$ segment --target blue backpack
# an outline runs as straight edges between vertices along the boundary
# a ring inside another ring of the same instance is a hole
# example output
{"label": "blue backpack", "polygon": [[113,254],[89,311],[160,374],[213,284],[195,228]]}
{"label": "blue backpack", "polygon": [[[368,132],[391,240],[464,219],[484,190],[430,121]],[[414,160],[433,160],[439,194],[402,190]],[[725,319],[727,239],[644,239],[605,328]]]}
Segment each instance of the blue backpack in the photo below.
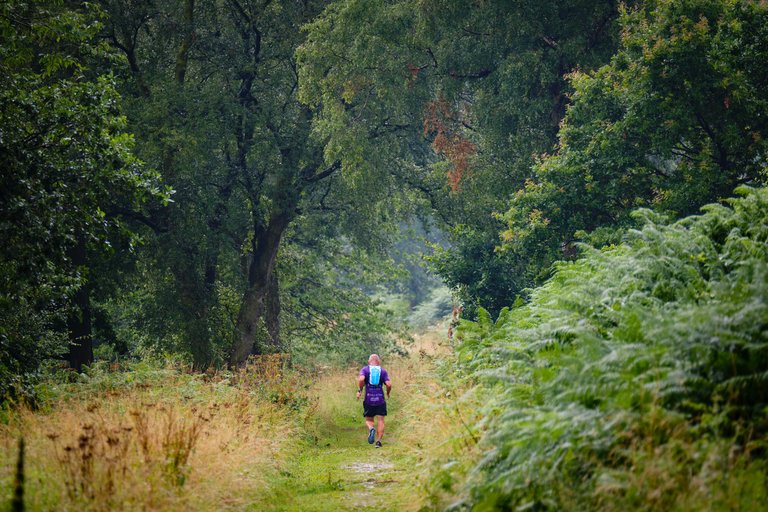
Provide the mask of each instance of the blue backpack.
{"label": "blue backpack", "polygon": [[377,366],[369,365],[369,384],[376,386],[380,385],[381,371],[381,367]]}

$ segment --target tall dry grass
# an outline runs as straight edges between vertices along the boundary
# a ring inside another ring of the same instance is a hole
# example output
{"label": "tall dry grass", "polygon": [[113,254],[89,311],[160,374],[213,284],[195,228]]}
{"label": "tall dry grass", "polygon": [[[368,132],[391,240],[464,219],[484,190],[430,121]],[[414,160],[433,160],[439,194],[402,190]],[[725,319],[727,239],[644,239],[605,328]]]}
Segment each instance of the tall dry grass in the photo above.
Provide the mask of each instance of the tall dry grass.
{"label": "tall dry grass", "polygon": [[44,413],[21,409],[14,412],[8,424],[0,427],[0,478],[2,503],[10,503],[14,477],[18,438],[23,437],[26,443],[26,470],[25,499],[28,510],[243,510],[267,484],[268,478],[281,468],[281,445],[296,433],[295,411],[301,401],[301,388],[278,360],[254,360],[236,375],[200,377],[169,370],[161,382],[98,394],[87,400],[61,398]]}
{"label": "tall dry grass", "polygon": [[[324,448],[327,436],[346,436],[355,429],[365,430],[358,410],[350,407],[357,369],[316,371],[290,368],[282,355],[252,359],[243,370],[232,374],[194,375],[171,369],[153,372],[148,380],[132,374],[94,376],[89,384],[75,384],[53,401],[45,412],[18,409],[0,431],[0,508],[11,501],[19,437],[27,443],[25,497],[28,510],[202,510],[247,510],[264,504],[280,474],[296,470],[292,465],[306,444],[295,442],[300,439]],[[475,423],[470,411],[479,410],[463,401],[463,384],[451,376],[451,368],[441,367],[440,361],[451,350],[443,332],[417,335],[408,357],[386,357],[385,364],[395,382],[386,440],[393,448],[386,453],[407,475],[408,484],[389,491],[408,493],[409,510],[440,507],[452,500],[468,455],[474,453],[476,435],[468,425]]]}
{"label": "tall dry grass", "polygon": [[398,443],[406,449],[410,458],[410,475],[420,492],[411,495],[409,510],[442,510],[459,498],[463,490],[460,485],[472,464],[480,455],[477,445],[479,437],[475,425],[479,422],[477,396],[468,394],[469,386],[454,371],[452,345],[446,334],[448,327],[447,323],[414,336],[414,341],[408,348],[410,356],[391,358],[388,368],[396,383],[396,392]]}

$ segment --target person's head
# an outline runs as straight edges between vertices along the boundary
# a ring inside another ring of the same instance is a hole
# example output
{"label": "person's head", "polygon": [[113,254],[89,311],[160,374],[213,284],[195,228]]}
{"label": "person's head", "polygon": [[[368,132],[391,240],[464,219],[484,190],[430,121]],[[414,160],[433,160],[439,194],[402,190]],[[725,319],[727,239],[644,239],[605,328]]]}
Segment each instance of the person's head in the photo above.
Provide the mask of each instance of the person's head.
{"label": "person's head", "polygon": [[381,361],[380,357],[376,354],[372,354],[369,356],[368,363],[370,365],[377,366],[381,366]]}

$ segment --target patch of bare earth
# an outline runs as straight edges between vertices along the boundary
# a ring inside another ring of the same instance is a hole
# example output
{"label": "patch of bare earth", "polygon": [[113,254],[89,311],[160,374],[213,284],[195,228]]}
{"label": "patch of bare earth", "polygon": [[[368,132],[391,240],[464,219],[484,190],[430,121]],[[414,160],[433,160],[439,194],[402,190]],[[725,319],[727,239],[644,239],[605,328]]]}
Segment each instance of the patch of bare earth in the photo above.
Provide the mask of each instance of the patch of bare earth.
{"label": "patch of bare earth", "polygon": [[372,508],[377,508],[384,505],[382,497],[377,495],[376,491],[383,486],[398,482],[389,476],[390,471],[394,469],[394,465],[388,461],[374,462],[358,462],[360,461],[342,466],[343,469],[357,475],[364,476],[369,476],[362,481],[363,488],[350,494],[348,498],[354,507],[359,509]]}

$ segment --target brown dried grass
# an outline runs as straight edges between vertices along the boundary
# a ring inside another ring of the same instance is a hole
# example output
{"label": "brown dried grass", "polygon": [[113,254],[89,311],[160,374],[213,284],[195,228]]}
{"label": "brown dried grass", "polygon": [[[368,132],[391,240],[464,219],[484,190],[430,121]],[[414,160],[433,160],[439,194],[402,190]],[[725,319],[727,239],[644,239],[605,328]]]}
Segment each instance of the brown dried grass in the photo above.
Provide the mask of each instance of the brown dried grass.
{"label": "brown dried grass", "polygon": [[[23,436],[27,444],[25,500],[29,510],[228,510],[245,508],[253,496],[266,486],[267,479],[278,470],[282,462],[279,456],[281,445],[294,434],[295,424],[285,404],[264,399],[270,392],[262,381],[259,385],[243,383],[252,377],[244,369],[235,388],[215,377],[197,386],[193,395],[180,391],[184,383],[171,375],[165,385],[94,397],[91,401],[62,400],[45,413],[17,409],[8,425],[0,426],[0,481],[3,491],[0,501],[10,501],[18,438]],[[284,387],[284,376],[272,375],[275,387]]]}

